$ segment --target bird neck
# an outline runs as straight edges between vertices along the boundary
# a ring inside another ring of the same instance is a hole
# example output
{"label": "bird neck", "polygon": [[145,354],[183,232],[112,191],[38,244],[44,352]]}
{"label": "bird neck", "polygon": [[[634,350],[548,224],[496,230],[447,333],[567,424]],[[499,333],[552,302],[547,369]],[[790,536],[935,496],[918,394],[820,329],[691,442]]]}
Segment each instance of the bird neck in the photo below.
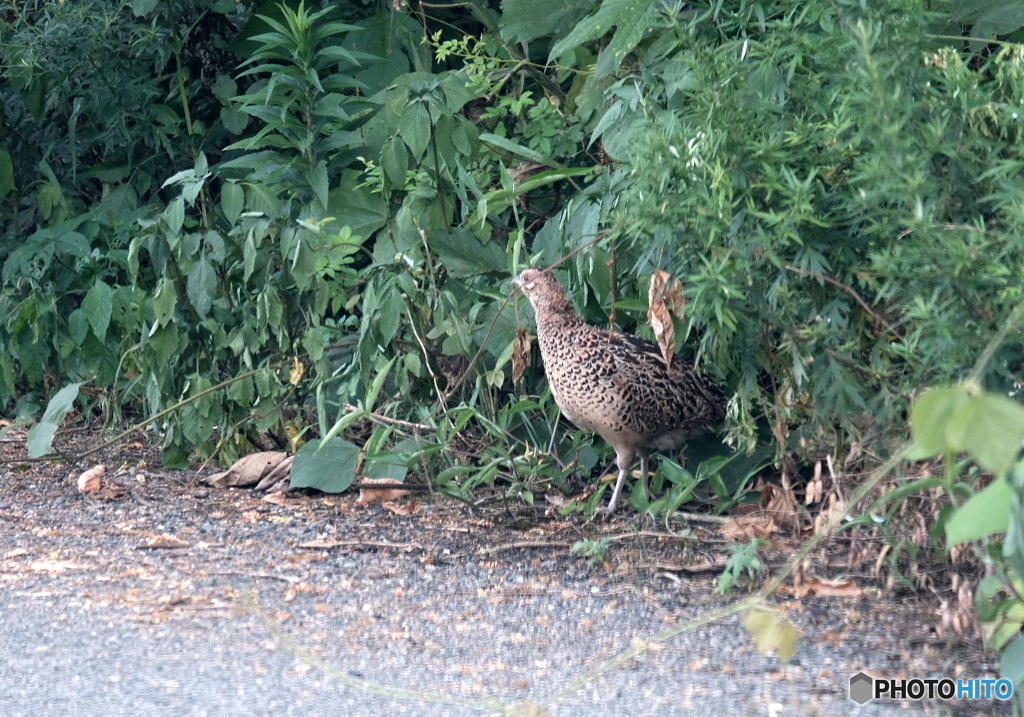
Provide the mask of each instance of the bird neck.
{"label": "bird neck", "polygon": [[538,336],[542,340],[549,337],[554,338],[561,334],[572,331],[585,325],[565,295],[544,297],[535,307],[535,312]]}

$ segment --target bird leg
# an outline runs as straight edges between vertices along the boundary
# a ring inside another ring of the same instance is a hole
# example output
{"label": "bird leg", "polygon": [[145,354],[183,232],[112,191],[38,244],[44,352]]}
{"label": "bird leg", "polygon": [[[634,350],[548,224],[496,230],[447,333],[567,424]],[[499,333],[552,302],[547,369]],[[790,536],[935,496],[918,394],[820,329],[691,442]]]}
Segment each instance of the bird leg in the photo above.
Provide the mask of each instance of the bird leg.
{"label": "bird leg", "polygon": [[[635,454],[632,450],[628,453],[621,453],[617,451],[616,464],[619,469],[619,473],[611,499],[607,508],[598,510],[597,512],[610,515],[616,510],[625,479],[629,470],[635,459]],[[645,470],[647,463],[647,456],[641,457],[641,467]],[[645,492],[647,488],[645,474],[644,481]]]}
{"label": "bird leg", "polygon": [[626,468],[620,467],[618,478],[609,504],[606,508],[598,509],[598,513],[609,515],[613,513],[616,509],[618,501],[624,482],[628,468],[628,464]]}
{"label": "bird leg", "polygon": [[645,497],[649,503],[652,502],[653,497],[648,486],[648,478],[649,456],[645,454],[640,456],[640,468],[642,485]]}

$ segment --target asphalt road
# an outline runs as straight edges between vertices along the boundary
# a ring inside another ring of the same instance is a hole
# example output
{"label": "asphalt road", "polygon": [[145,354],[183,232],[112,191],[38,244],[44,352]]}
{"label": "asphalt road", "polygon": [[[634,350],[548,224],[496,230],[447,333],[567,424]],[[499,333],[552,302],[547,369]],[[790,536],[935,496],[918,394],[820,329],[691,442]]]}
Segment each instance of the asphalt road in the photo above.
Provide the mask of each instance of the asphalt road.
{"label": "asphalt road", "polygon": [[554,700],[565,686],[645,638],[735,599],[712,595],[714,575],[680,573],[656,567],[696,549],[654,539],[618,542],[605,563],[591,568],[563,547],[510,549],[481,557],[479,547],[523,541],[571,542],[587,525],[538,521],[524,534],[501,508],[484,517],[469,515],[460,504],[425,504],[417,515],[403,516],[335,497],[293,498],[284,506],[268,504],[248,491],[216,491],[170,480],[135,484],[127,477],[107,499],[83,498],[71,481],[0,473],[0,717],[247,715],[457,716],[502,713],[518,703],[519,713],[558,716],[799,715],[1010,714],[1005,704],[873,702],[861,708],[845,697],[849,676],[863,669],[885,676],[984,676],[996,669],[970,643],[933,639],[929,603],[816,597],[777,603],[802,633],[795,656],[787,666],[757,652],[736,616],[676,637]]}

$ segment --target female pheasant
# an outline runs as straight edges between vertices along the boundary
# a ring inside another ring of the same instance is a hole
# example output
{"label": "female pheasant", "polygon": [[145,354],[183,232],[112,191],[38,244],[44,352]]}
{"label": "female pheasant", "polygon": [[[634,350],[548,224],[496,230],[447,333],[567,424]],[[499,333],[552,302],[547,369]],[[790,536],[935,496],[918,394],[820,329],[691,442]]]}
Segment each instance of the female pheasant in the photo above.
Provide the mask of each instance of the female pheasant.
{"label": "female pheasant", "polygon": [[715,383],[698,373],[693,366],[676,358],[668,367],[656,345],[638,337],[600,329],[583,322],[571,305],[562,286],[549,271],[527,268],[511,283],[529,299],[536,315],[537,337],[546,374],[555,400],[564,415],[578,427],[597,433],[615,449],[618,478],[605,514],[615,512],[626,475],[635,460],[639,456],[643,488],[649,497],[647,478],[649,457],[652,452],[669,450],[692,436],[715,426],[725,417],[726,397]]}

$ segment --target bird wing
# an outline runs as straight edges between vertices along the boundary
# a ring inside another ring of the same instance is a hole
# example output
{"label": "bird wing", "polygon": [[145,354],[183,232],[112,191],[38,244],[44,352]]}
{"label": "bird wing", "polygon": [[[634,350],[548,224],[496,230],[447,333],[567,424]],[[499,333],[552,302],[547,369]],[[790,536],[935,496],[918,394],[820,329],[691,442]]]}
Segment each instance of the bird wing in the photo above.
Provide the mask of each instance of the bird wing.
{"label": "bird wing", "polygon": [[704,427],[718,422],[723,417],[724,395],[713,382],[697,373],[691,365],[679,359],[674,360],[671,367],[666,365],[659,348],[651,342],[632,335],[615,333],[606,348],[614,362],[614,380],[626,398],[629,414],[635,416],[641,430],[647,434],[679,429]]}

